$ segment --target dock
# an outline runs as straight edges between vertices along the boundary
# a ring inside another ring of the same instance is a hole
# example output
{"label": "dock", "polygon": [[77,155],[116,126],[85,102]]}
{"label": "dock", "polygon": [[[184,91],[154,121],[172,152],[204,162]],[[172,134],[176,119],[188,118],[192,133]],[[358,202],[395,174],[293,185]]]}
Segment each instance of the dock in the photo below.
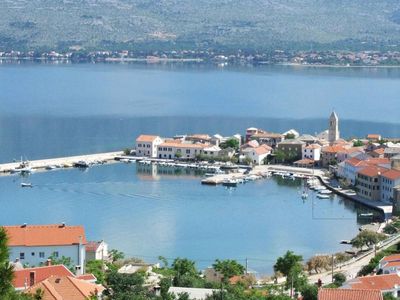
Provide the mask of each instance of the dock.
{"label": "dock", "polygon": [[[112,161],[117,157],[122,155],[122,150],[117,152],[112,152],[92,154],[85,155],[81,155],[66,157],[53,158],[29,161],[29,165],[32,170],[44,170],[48,167],[55,165],[65,167],[72,167],[76,162],[83,161],[87,162],[89,164],[104,163]],[[15,170],[15,168],[19,167],[20,163],[19,161],[10,163],[0,164],[0,174],[4,175],[8,175]]]}

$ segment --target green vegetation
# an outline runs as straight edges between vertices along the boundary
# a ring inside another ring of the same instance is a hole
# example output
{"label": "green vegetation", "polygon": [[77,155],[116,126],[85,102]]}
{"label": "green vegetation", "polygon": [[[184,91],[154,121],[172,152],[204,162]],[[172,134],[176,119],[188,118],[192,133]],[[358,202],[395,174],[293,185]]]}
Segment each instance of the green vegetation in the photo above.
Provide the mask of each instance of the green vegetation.
{"label": "green vegetation", "polygon": [[231,148],[237,150],[239,149],[239,141],[237,139],[233,138],[232,138],[230,139],[229,139],[225,142],[220,144],[220,148],[224,149],[229,148]]}
{"label": "green vegetation", "polygon": [[365,276],[371,274],[378,266],[380,260],[385,256],[396,254],[400,253],[400,243],[399,243],[377,253],[370,261],[370,262],[359,271],[358,276]]}
{"label": "green vegetation", "polygon": [[360,140],[356,140],[358,141],[354,141],[353,146],[354,147],[359,147],[364,146],[364,143]]}
{"label": "green vegetation", "polygon": [[[250,49],[257,51],[281,49],[295,50],[368,49],[398,49],[400,38],[398,34],[400,5],[397,1],[383,0],[356,0],[349,3],[337,0],[323,1],[313,0],[309,1],[297,0],[287,1],[283,4],[279,1],[267,1],[235,0],[231,1],[191,0],[187,1],[165,0],[102,1],[95,5],[90,1],[11,0],[3,2],[0,12],[0,50],[67,50],[71,47],[75,49],[118,50],[131,50],[150,54],[156,51],[189,49],[220,49],[227,52],[232,49],[240,49],[244,53]],[[79,56],[79,51],[73,55]]]}
{"label": "green vegetation", "polygon": [[228,279],[236,275],[243,275],[243,274],[245,270],[244,266],[243,266],[236,261],[234,260],[222,260],[222,261],[217,259],[213,265],[213,268],[224,276],[224,280],[228,282]]}
{"label": "green vegetation", "polygon": [[352,245],[357,248],[361,248],[365,246],[369,248],[370,247],[385,239],[387,237],[383,234],[377,233],[373,231],[366,230],[362,230],[356,237],[351,240]]}
{"label": "green vegetation", "polygon": [[285,139],[294,139],[295,138],[295,134],[291,133],[289,133],[285,135]]}

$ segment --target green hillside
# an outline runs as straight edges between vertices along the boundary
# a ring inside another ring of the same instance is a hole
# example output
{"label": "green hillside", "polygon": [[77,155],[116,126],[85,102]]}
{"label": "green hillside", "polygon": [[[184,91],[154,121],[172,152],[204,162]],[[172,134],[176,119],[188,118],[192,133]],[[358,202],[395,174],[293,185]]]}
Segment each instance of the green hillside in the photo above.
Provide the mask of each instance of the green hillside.
{"label": "green hillside", "polygon": [[190,0],[4,0],[1,5],[0,14],[0,50],[67,49],[72,46],[81,46],[88,50],[97,49],[201,49],[212,47],[232,49],[294,49],[298,50],[321,49],[399,49],[400,41],[400,1],[385,0]]}

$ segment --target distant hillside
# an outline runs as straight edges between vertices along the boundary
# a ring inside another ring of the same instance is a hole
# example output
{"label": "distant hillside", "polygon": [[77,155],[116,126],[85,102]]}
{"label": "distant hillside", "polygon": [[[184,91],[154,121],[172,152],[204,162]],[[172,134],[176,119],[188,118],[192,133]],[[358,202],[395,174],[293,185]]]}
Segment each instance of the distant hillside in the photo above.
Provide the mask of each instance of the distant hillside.
{"label": "distant hillside", "polygon": [[296,50],[325,49],[400,49],[400,1],[390,0],[3,0],[0,9],[0,50],[59,49],[67,49],[72,46],[81,46],[88,50],[93,49],[203,49],[211,47],[217,47],[229,49],[292,49]]}

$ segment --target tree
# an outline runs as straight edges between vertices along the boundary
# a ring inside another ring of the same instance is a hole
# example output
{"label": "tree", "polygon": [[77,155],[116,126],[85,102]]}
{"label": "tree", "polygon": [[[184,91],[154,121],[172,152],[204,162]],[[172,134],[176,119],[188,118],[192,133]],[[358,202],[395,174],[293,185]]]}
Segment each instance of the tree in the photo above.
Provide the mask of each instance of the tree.
{"label": "tree", "polygon": [[289,133],[285,135],[285,139],[294,139],[296,137],[295,134],[291,133]]}
{"label": "tree", "polygon": [[176,276],[174,277],[173,282],[175,286],[188,287],[200,287],[204,284],[199,275],[195,266],[195,262],[187,259],[176,258],[172,264],[172,268],[175,272]]}
{"label": "tree", "polygon": [[307,284],[301,289],[301,293],[303,297],[303,300],[317,300],[318,298],[318,287],[315,285],[311,285]]}
{"label": "tree", "polygon": [[0,295],[8,295],[13,289],[12,284],[13,276],[13,269],[11,265],[9,263],[9,250],[7,245],[8,239],[5,229],[2,227],[0,227]]}
{"label": "tree", "polygon": [[351,240],[352,245],[357,248],[361,248],[360,249],[364,246],[370,247],[373,245],[375,245],[386,238],[387,237],[383,234],[368,230],[362,230],[356,237]]}
{"label": "tree", "polygon": [[123,150],[125,151],[123,151],[125,155],[130,155],[131,153],[131,149],[127,148],[125,149]]}
{"label": "tree", "polygon": [[242,162],[246,165],[251,165],[252,163],[252,159],[251,158],[246,156],[243,160]]}
{"label": "tree", "polygon": [[175,155],[176,158],[179,159],[182,157],[182,153],[180,152],[176,152]]}
{"label": "tree", "polygon": [[223,149],[230,148],[234,148],[232,149],[238,150],[239,146],[239,142],[238,140],[234,138],[231,138],[226,141],[220,144],[220,147]]}
{"label": "tree", "polygon": [[164,266],[163,267],[163,268],[167,268],[168,266],[168,261],[164,256],[160,256],[159,255],[158,260],[162,262]]}
{"label": "tree", "polygon": [[306,284],[307,280],[303,273],[303,267],[301,263],[303,259],[302,256],[298,255],[291,251],[287,251],[283,257],[279,257],[276,262],[274,266],[274,271],[282,273],[286,278],[286,287],[289,288],[293,286],[295,289],[299,289]]}
{"label": "tree", "polygon": [[274,266],[274,271],[282,273],[286,278],[294,268],[298,266],[301,266],[301,262],[303,259],[301,255],[297,255],[293,252],[291,251],[287,251],[283,257],[279,257],[276,262]]}
{"label": "tree", "polygon": [[116,261],[124,259],[125,256],[124,253],[115,249],[113,249],[109,251],[109,256],[111,257],[112,263],[115,263]]}
{"label": "tree", "polygon": [[346,275],[345,275],[342,273],[336,273],[335,275],[334,273],[333,280],[334,284],[339,287],[343,285],[344,282],[346,282]]}
{"label": "tree", "polygon": [[389,224],[385,226],[383,230],[385,232],[383,233],[390,234],[394,234],[398,232],[398,228],[394,225],[393,224]]}
{"label": "tree", "polygon": [[110,299],[116,299],[120,300],[127,299],[142,299],[148,296],[148,291],[143,287],[144,281],[144,272],[137,272],[133,274],[121,274],[116,271],[112,271],[107,274],[106,281],[106,289],[104,292],[105,295],[110,297]]}
{"label": "tree", "polygon": [[355,141],[353,143],[353,147],[359,147],[364,146],[364,143],[360,140]]}
{"label": "tree", "polygon": [[243,274],[245,270],[244,266],[240,264],[235,260],[222,260],[222,261],[217,259],[213,265],[213,268],[217,271],[221,273],[226,281],[233,276],[238,275],[243,275]]}
{"label": "tree", "polygon": [[309,259],[306,264],[307,268],[307,270],[311,275],[311,273],[313,270],[317,273],[321,273],[320,272],[329,268],[331,264],[331,257],[326,255],[318,255]]}
{"label": "tree", "polygon": [[97,279],[97,283],[102,284],[104,284],[105,280],[105,273],[104,268],[105,270],[105,265],[103,260],[91,260],[86,263],[86,269],[87,273],[92,273]]}
{"label": "tree", "polygon": [[384,293],[383,296],[383,300],[394,300],[398,299],[397,297],[393,296],[393,294],[391,293]]}

